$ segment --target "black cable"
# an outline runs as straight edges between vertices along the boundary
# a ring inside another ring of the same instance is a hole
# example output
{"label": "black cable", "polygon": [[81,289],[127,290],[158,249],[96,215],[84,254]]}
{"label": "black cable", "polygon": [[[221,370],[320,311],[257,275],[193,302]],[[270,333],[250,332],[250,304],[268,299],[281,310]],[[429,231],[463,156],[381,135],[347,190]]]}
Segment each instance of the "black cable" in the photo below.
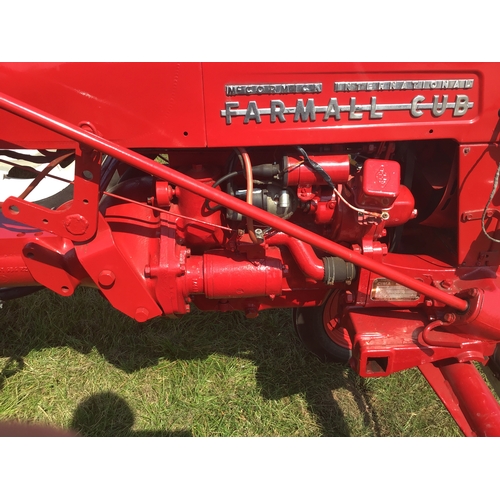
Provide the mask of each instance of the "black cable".
{"label": "black cable", "polygon": [[331,178],[328,174],[318,163],[311,159],[309,157],[303,148],[299,147],[295,147],[303,157],[306,165],[310,167],[320,175],[332,189],[337,189]]}
{"label": "black cable", "polygon": [[[215,188],[224,182],[243,173],[243,171],[236,171],[234,172],[230,172],[219,179],[212,185],[212,188]],[[223,208],[223,206],[219,204],[214,207],[209,207],[209,203],[209,199],[205,200],[205,205],[206,209],[213,212]]]}

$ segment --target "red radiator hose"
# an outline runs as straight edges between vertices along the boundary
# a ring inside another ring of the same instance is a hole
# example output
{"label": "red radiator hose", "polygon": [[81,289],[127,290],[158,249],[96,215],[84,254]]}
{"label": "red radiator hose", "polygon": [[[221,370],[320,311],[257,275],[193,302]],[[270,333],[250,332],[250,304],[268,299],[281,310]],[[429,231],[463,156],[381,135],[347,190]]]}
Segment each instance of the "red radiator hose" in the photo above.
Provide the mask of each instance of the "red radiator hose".
{"label": "red radiator hose", "polygon": [[317,281],[322,281],[325,273],[323,261],[317,257],[311,246],[301,240],[295,239],[284,233],[277,233],[265,238],[267,244],[274,245],[282,245],[287,247],[290,251],[293,257],[305,275]]}

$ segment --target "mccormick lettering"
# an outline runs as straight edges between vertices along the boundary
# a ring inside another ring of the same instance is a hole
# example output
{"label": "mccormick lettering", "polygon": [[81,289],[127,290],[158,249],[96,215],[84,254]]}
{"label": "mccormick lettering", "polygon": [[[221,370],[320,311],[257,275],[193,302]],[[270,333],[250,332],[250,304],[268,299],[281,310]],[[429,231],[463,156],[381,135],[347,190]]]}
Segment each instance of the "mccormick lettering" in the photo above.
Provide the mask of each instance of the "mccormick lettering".
{"label": "mccormick lettering", "polygon": [[440,117],[448,110],[452,110],[452,117],[463,117],[475,104],[469,101],[468,95],[460,94],[451,102],[448,95],[434,95],[431,102],[426,102],[424,96],[420,95],[415,96],[409,103],[399,104],[377,104],[377,97],[371,96],[369,104],[358,104],[356,97],[350,97],[349,104],[339,104],[337,98],[330,98],[327,105],[317,106],[313,98],[309,98],[306,102],[301,98],[296,100],[295,106],[286,106],[282,100],[275,99],[271,100],[269,107],[259,107],[256,101],[249,101],[246,108],[240,108],[239,101],[230,101],[225,103],[225,109],[221,111],[221,117],[225,118],[226,124],[231,125],[233,117],[243,117],[243,123],[247,124],[251,122],[262,123],[262,116],[269,116],[271,124],[277,121],[283,123],[287,121],[287,116],[295,122],[314,122],[318,119],[325,121],[332,119],[338,121],[345,117],[349,120],[360,120],[365,116],[373,120],[382,119],[386,111],[402,111],[407,110],[413,118],[420,118],[428,110],[433,117]]}
{"label": "mccormick lettering", "polygon": [[286,94],[322,93],[322,83],[300,83],[298,84],[266,84],[244,85],[226,85],[226,96],[243,95]]}

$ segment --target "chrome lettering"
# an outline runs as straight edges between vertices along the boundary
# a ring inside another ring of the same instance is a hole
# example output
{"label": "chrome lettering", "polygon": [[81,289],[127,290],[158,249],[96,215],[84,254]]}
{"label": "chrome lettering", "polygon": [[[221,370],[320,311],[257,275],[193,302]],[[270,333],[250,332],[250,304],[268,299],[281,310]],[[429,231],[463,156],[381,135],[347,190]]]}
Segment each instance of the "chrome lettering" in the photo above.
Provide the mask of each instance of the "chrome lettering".
{"label": "chrome lettering", "polygon": [[296,99],[296,106],[287,106],[283,100],[274,99],[269,101],[269,107],[259,107],[256,100],[249,101],[246,108],[240,108],[240,103],[236,101],[229,101],[225,103],[225,109],[220,110],[220,115],[224,118],[227,125],[231,125],[234,117],[243,117],[243,123],[248,124],[252,121],[257,124],[262,123],[262,116],[269,116],[270,123],[286,123],[286,115],[292,115],[293,122],[315,122],[318,114],[323,114],[322,121],[327,121],[333,117],[336,121],[340,121],[343,114],[348,120],[355,121],[364,119],[377,120],[384,118],[387,112],[400,111],[408,111],[412,118],[419,118],[427,114],[437,118],[445,115],[447,109],[453,117],[461,117],[474,107],[474,103],[470,101],[469,96],[460,93],[456,96],[454,102],[450,102],[450,94],[439,94],[435,93],[431,102],[426,102],[425,96],[419,94],[405,103],[379,103],[379,96],[371,96],[368,104],[365,99],[358,99],[365,102],[358,103],[357,97],[349,97],[349,104],[339,104],[338,99],[334,97],[330,98],[327,105],[316,105],[315,100],[310,97],[305,104],[303,99]]}
{"label": "chrome lettering", "polygon": [[370,118],[373,119],[379,119],[383,118],[383,113],[377,113],[376,97],[372,96],[371,99]]}
{"label": "chrome lettering", "polygon": [[281,123],[285,122],[286,120],[284,116],[285,109],[286,109],[284,104],[282,101],[278,100],[271,100],[270,107],[270,119],[271,123],[272,123],[276,122],[276,118],[278,118]]}
{"label": "chrome lettering", "polygon": [[314,100],[309,98],[305,107],[302,99],[298,99],[297,102],[295,113],[293,121],[296,122],[300,120],[305,122],[310,117],[311,122],[316,120],[316,110],[314,104]]}
{"label": "chrome lettering", "polygon": [[439,107],[439,95],[434,95],[433,98],[433,104],[431,112],[433,116],[438,117],[442,115],[445,111],[447,106],[448,101],[448,97],[447,95],[443,95],[443,99],[441,104]]}
{"label": "chrome lettering", "polygon": [[418,103],[419,103],[425,100],[425,96],[418,95],[413,100],[412,99],[410,112],[411,116],[417,118],[423,115],[423,111],[418,111],[417,108]]}
{"label": "chrome lettering", "polygon": [[255,120],[257,124],[258,123],[261,123],[261,119],[259,109],[258,109],[256,101],[250,101],[248,105],[244,120],[244,124],[248,124],[250,120]]}
{"label": "chrome lettering", "polygon": [[362,113],[356,113],[356,98],[351,96],[350,101],[349,118],[355,120],[359,120],[363,117]]}
{"label": "chrome lettering", "polygon": [[455,104],[453,114],[454,117],[461,116],[463,116],[467,111],[469,107],[468,96],[466,95],[457,95],[455,100]]}
{"label": "chrome lettering", "polygon": [[226,85],[225,87],[227,96],[242,95],[250,95],[279,94],[322,93],[322,83],[304,83],[292,84],[286,83],[284,84],[262,84],[240,85]]}
{"label": "chrome lettering", "polygon": [[239,102],[226,102],[225,107],[225,114],[222,116],[225,116],[226,120],[226,125],[230,125],[231,123],[231,118],[232,116],[236,116],[237,112],[233,111],[233,108],[237,108],[239,106]]}
{"label": "chrome lettering", "polygon": [[453,88],[454,89],[468,89],[473,88],[474,83],[474,79],[447,79],[445,80],[404,80],[384,81],[340,82],[335,82],[334,89],[337,92],[349,92],[372,91],[397,90],[407,90],[430,89],[432,90]]}
{"label": "chrome lettering", "polygon": [[340,111],[338,103],[336,98],[331,98],[324,114],[323,120],[326,121],[329,119],[332,113],[336,120],[340,120]]}

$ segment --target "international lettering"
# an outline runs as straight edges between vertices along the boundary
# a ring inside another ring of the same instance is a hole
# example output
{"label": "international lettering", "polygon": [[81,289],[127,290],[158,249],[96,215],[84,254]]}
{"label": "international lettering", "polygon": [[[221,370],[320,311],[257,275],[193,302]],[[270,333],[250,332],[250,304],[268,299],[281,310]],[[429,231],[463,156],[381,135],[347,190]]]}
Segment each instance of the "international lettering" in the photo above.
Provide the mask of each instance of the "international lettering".
{"label": "international lettering", "polygon": [[474,79],[447,79],[445,80],[406,80],[384,81],[341,82],[336,82],[334,85],[335,92],[349,92],[376,91],[418,90],[464,89],[472,89],[474,84]]}

